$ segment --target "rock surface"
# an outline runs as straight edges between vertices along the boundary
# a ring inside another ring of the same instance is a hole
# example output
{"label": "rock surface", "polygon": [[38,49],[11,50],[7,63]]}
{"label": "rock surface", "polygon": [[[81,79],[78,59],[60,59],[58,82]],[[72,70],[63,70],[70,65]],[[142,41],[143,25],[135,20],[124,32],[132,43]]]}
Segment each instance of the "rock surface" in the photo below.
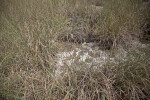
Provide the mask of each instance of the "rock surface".
{"label": "rock surface", "polygon": [[120,48],[121,49],[119,49],[121,53],[120,52],[117,56],[116,54],[116,58],[109,56],[111,54],[106,51],[100,50],[99,45],[98,47],[97,43],[83,43],[81,47],[78,47],[70,51],[65,51],[57,53],[56,64],[57,68],[55,73],[57,74],[55,75],[62,75],[60,74],[65,73],[65,66],[66,68],[69,67],[77,66],[79,67],[75,70],[80,70],[80,66],[85,66],[85,69],[92,67],[96,70],[97,68],[104,67],[104,65],[108,63],[108,62],[111,63],[117,63],[116,59],[117,58],[120,59],[120,58],[125,60],[127,56],[127,52],[124,50]]}

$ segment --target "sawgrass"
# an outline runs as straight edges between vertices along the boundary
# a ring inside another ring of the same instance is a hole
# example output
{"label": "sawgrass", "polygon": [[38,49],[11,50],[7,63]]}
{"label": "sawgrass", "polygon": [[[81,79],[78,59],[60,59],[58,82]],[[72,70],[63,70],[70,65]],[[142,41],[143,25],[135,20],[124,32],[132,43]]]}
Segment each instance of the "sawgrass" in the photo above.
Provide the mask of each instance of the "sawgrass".
{"label": "sawgrass", "polygon": [[75,66],[66,70],[67,74],[61,79],[60,79],[54,75],[56,67],[54,61],[55,55],[61,47],[57,39],[60,36],[65,36],[75,31],[81,26],[85,33],[86,34],[91,32],[100,36],[98,37],[105,40],[112,39],[114,47],[120,44],[130,45],[131,37],[132,34],[139,34],[141,25],[145,24],[147,13],[142,13],[149,10],[145,7],[143,12],[139,8],[141,5],[142,1],[138,0],[131,1],[129,0],[108,0],[102,2],[102,12],[96,9],[94,5],[92,9],[93,1],[79,0],[12,0],[6,0],[8,1],[1,0],[0,14],[0,99],[13,100],[44,100],[62,99],[66,100],[70,99],[87,100],[117,100],[121,99],[126,100],[149,99],[148,95],[150,90],[149,69],[149,47],[143,50],[144,57],[131,51],[131,57],[135,55],[136,59],[130,59],[130,58],[125,62],[118,65],[108,65],[103,68],[101,68],[96,72],[92,69],[82,70],[85,64],[77,66],[82,67],[80,71],[73,70]]}

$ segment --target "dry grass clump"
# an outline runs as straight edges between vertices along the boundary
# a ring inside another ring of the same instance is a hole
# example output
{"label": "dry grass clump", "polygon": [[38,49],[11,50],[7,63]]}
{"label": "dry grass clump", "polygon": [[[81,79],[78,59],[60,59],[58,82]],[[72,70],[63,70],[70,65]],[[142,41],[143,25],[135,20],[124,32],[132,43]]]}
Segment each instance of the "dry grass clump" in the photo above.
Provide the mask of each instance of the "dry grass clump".
{"label": "dry grass clump", "polygon": [[[149,75],[150,70],[149,63],[150,57],[149,48],[147,49],[141,49],[140,48],[141,52],[146,52],[139,55],[137,52],[133,51],[129,53],[130,56],[128,60],[124,63],[120,64],[117,68],[116,77],[114,87],[117,92],[117,98],[119,97],[120,99],[127,100],[149,100],[150,98],[149,93],[150,95],[150,85],[149,87],[150,81],[150,77],[149,79],[150,73]],[[134,58],[133,57],[132,59],[133,55],[135,55]]]}
{"label": "dry grass clump", "polygon": [[[111,1],[106,1],[103,6],[104,7],[103,12],[97,19],[97,23],[95,23],[96,28],[94,29],[95,33],[100,35],[100,38],[105,40],[110,39],[113,41],[113,45],[114,47],[120,44],[128,46],[132,40],[133,36],[136,37],[134,36],[138,37],[141,31],[140,28],[141,27],[144,22],[145,24],[146,17],[147,12],[143,11],[140,10],[142,3],[142,1],[138,0],[133,1],[127,0],[126,1],[122,0],[109,0]],[[148,8],[147,9],[148,11]]]}
{"label": "dry grass clump", "polygon": [[[95,36],[95,39],[97,39],[97,35],[99,37],[99,41],[94,41],[99,43],[102,44],[106,42],[111,41],[114,43],[109,45],[112,45],[112,47],[117,47],[119,43],[120,44],[127,48],[129,47],[132,40],[140,36],[142,32],[142,28],[143,26],[146,22],[149,17],[148,16],[149,9],[148,2],[146,6],[144,5],[142,0],[137,0],[133,1],[127,0],[126,1],[122,0],[109,0],[101,1],[103,0],[98,1],[98,0],[93,1],[89,0],[84,0],[78,1],[80,0],[76,0],[73,2],[71,1],[68,3],[69,5],[66,13],[70,19],[69,24],[69,30],[67,34],[63,34],[65,39],[63,40],[71,42],[77,42],[74,40],[77,40],[82,43],[83,42],[92,42],[88,37],[89,33],[91,36],[91,34]],[[95,5],[98,4],[101,3],[101,5]],[[70,37],[70,34],[72,34],[72,37]],[[77,33],[78,37],[75,37]],[[62,36],[61,34],[61,39],[63,39]]]}
{"label": "dry grass clump", "polygon": [[17,64],[17,66],[11,66],[9,70],[8,74],[4,73],[4,67],[1,71],[1,82],[0,97],[3,99],[12,99],[10,100],[17,99],[25,99],[30,100],[34,99],[41,100],[45,99],[48,100],[62,99],[66,100],[71,99],[84,100],[82,99],[89,100],[124,100],[138,100],[136,99],[142,100],[146,100],[150,99],[149,94],[150,75],[149,72],[150,72],[149,63],[150,58],[149,49],[142,49],[146,54],[143,53],[142,56],[138,55],[134,51],[130,53],[131,58],[136,54],[135,58],[137,58],[134,60],[129,58],[127,61],[116,66],[111,64],[111,65],[107,64],[104,68],[99,68],[96,72],[92,67],[90,68],[86,68],[86,71],[84,67],[84,65],[79,65],[77,66],[81,69],[79,70],[74,70],[74,66],[66,68],[66,74],[61,77],[62,78],[56,77],[54,76],[52,70],[51,72],[50,68],[46,68],[43,70],[36,67],[35,66],[30,68],[20,68],[21,65]]}
{"label": "dry grass clump", "polygon": [[[141,2],[140,0],[133,3],[133,2],[129,0],[125,1],[121,0],[106,0],[102,3],[103,7],[100,12],[96,4],[90,1],[82,0],[12,0],[0,0],[0,6],[0,99],[9,100],[44,100],[62,99],[66,100],[68,99],[87,100],[108,100],[131,99],[136,100],[149,99],[150,83],[149,79],[150,75],[149,61],[150,56],[149,52],[149,48],[143,50],[144,57],[138,54],[130,53],[136,57],[136,59],[130,59],[124,63],[120,63],[119,66],[111,65],[107,65],[96,71],[91,67],[84,70],[86,66],[82,65],[73,66],[66,69],[67,74],[66,74],[61,78],[55,76],[55,72],[56,66],[55,61],[55,55],[61,47],[58,45],[58,37],[62,36],[62,39],[71,34],[81,33],[85,38],[87,34],[93,34],[99,37],[103,44],[108,40],[113,41],[113,46],[117,45],[118,41],[122,41],[126,44],[129,37],[137,32],[139,28],[145,21],[145,13],[141,13],[139,9]],[[81,67],[81,70],[77,71],[73,67]],[[143,11],[147,10],[145,7]]]}

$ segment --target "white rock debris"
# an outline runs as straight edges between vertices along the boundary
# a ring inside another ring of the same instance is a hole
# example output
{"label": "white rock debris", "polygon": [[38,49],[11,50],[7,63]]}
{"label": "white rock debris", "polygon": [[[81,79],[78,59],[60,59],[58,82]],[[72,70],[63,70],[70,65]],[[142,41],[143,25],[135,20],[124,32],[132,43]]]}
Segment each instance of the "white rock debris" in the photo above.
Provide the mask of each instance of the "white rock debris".
{"label": "white rock debris", "polygon": [[87,65],[87,67],[96,66],[92,68],[96,68],[100,66],[102,67],[106,62],[107,59],[107,61],[110,60],[114,62],[114,58],[110,58],[106,52],[98,49],[98,47],[94,47],[94,43],[83,43],[81,48],[74,48],[76,49],[71,51],[61,52],[57,53],[56,64],[57,68],[55,72],[57,76],[58,75],[61,74],[63,72],[63,68],[61,67],[66,66],[72,66],[72,64],[74,64],[83,63]]}
{"label": "white rock debris", "polygon": [[[73,67],[74,65],[74,64],[78,66],[80,66],[81,63],[84,63],[86,68],[84,69],[88,68],[92,68],[91,67],[95,70],[100,67],[104,67],[104,66],[107,62],[115,64],[119,64],[120,61],[123,62],[127,60],[128,58],[128,52],[124,50],[122,46],[119,47],[119,48],[113,57],[110,56],[108,52],[100,50],[98,46],[94,43],[83,43],[81,47],[77,48],[76,48],[71,51],[60,52],[56,54],[56,67],[57,67],[55,71],[55,75],[57,76],[58,75],[62,75],[60,74],[66,72],[64,68],[65,66],[69,67]],[[135,49],[137,47],[143,48],[147,47],[147,46],[139,42],[135,41],[134,43],[133,41],[133,48]],[[141,52],[136,50],[136,52],[140,54],[140,53]],[[80,70],[80,68],[76,68],[76,70]]]}

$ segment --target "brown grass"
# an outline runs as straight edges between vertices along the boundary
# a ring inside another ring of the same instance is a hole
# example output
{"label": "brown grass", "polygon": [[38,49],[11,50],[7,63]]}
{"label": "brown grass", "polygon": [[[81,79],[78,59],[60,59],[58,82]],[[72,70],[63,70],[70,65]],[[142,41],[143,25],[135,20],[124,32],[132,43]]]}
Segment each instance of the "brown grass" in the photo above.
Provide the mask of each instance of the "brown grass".
{"label": "brown grass", "polygon": [[[103,6],[102,12],[96,9],[91,7],[92,2],[84,0],[12,0],[6,0],[8,1],[1,0],[0,3],[0,64],[0,99],[5,100],[43,100],[53,100],[58,99],[71,100],[69,99],[76,100],[146,100],[150,99],[149,95],[150,93],[150,73],[149,59],[150,61],[149,47],[140,50],[143,52],[140,55],[135,52],[136,50],[131,50],[128,60],[123,63],[121,62],[117,65],[108,64],[103,67],[105,68],[100,68],[95,72],[93,68],[88,68],[84,70],[86,66],[82,64],[70,67],[66,67],[66,74],[61,78],[55,76],[56,63],[54,62],[55,58],[55,54],[62,48],[60,42],[58,39],[59,36],[65,37],[72,33],[78,32],[83,34],[87,34],[91,33],[99,36],[100,40],[105,41],[109,40],[113,41],[113,46],[116,47],[119,45],[130,45],[132,40],[133,35],[137,36],[141,32],[140,28],[146,21],[149,9],[146,7],[141,10],[140,9],[142,2],[141,0],[110,0],[100,1]],[[74,67],[78,67],[82,70],[76,71]]]}

